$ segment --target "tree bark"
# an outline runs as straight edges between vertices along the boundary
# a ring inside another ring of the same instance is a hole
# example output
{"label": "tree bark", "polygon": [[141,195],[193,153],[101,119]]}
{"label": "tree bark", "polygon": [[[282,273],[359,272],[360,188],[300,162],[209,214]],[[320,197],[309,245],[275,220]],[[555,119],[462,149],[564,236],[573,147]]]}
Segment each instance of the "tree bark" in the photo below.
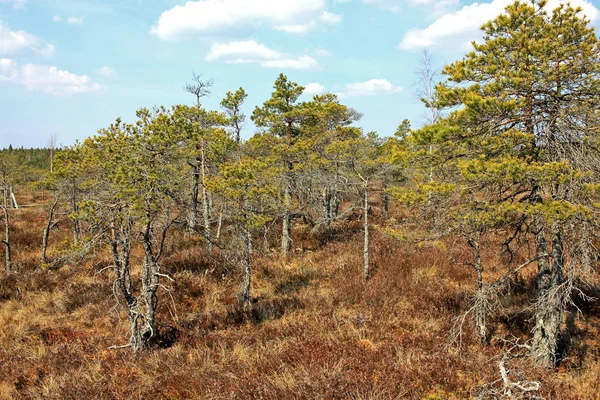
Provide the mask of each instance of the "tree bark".
{"label": "tree bark", "polygon": [[532,346],[535,353],[541,365],[548,367],[552,367],[556,366],[558,345],[561,324],[564,311],[564,300],[559,287],[564,282],[564,260],[562,230],[559,223],[555,223],[552,228],[552,268],[551,273],[541,282],[546,285],[539,287],[538,297],[535,309],[535,319],[534,336]]}
{"label": "tree bark", "polygon": [[539,291],[548,289],[550,285],[551,275],[551,271],[548,259],[547,257],[540,257],[541,256],[548,253],[548,245],[546,235],[545,223],[541,216],[535,216],[534,222],[535,230],[536,256],[541,258],[537,261],[538,268],[537,287]]}
{"label": "tree bark", "polygon": [[333,219],[332,200],[333,202],[332,190],[329,188],[325,188],[323,191],[324,204],[323,204],[327,230],[328,230],[328,235],[330,239],[333,238]]}
{"label": "tree bark", "polygon": [[223,214],[221,211],[219,214],[217,226],[216,235],[216,240],[219,241],[221,236],[222,223],[223,219]]}
{"label": "tree bark", "polygon": [[245,307],[249,306],[251,298],[250,295],[251,278],[252,274],[251,267],[251,258],[252,238],[251,231],[246,227],[244,227],[242,232],[243,236],[244,247],[243,258],[244,274],[244,278],[241,289],[240,294],[240,299],[244,306]]}
{"label": "tree bark", "polygon": [[291,190],[289,186],[289,182],[286,182],[284,193],[284,213],[282,225],[282,236],[281,249],[283,257],[288,257],[291,247],[291,237],[290,233],[291,217]]}
{"label": "tree bark", "polygon": [[73,212],[75,215],[73,219],[72,220],[72,227],[73,231],[74,243],[76,246],[79,242],[79,240],[80,226],[78,217],[76,215],[78,211],[78,205],[77,190],[75,187],[73,190],[71,202],[72,202],[72,208]]}
{"label": "tree bark", "polygon": [[5,236],[4,240],[0,241],[0,242],[4,244],[5,248],[5,268],[7,273],[11,273],[12,261],[11,253],[10,232],[10,225],[9,212],[7,207],[3,206],[2,205],[2,209],[4,214],[5,232]]}
{"label": "tree bark", "polygon": [[203,208],[204,228],[204,232],[208,250],[212,252],[213,248],[211,227],[210,202],[209,198],[209,194],[206,187],[206,164],[205,143],[202,139],[202,145],[201,149],[202,153],[201,163],[202,191]]}
{"label": "tree bark", "polygon": [[196,158],[196,162],[193,166],[193,177],[191,199],[190,198],[191,203],[190,230],[191,232],[196,231],[197,227],[198,215],[198,200],[201,174],[200,169],[200,160]]}
{"label": "tree bark", "polygon": [[146,223],[146,227],[143,236],[144,256],[142,278],[142,290],[140,295],[143,299],[145,308],[144,316],[144,325],[142,331],[142,339],[146,345],[155,335],[155,316],[157,304],[157,298],[156,294],[159,286],[159,278],[156,261],[152,247],[152,223],[150,220]]}
{"label": "tree bark", "polygon": [[363,221],[364,235],[363,252],[364,260],[363,275],[365,280],[368,280],[370,277],[370,252],[369,231],[369,227],[368,212],[369,208],[368,195],[368,182],[365,182],[363,190]]}
{"label": "tree bark", "polygon": [[48,244],[49,236],[51,230],[55,224],[54,217],[55,210],[57,206],[60,199],[57,195],[49,211],[49,214],[46,226],[43,233],[42,253],[41,258],[41,264],[45,264],[47,260],[47,248]]}
{"label": "tree bark", "polygon": [[132,348],[134,352],[143,348],[144,344],[142,333],[141,325],[143,318],[138,307],[138,300],[133,294],[131,284],[129,261],[131,249],[131,222],[128,221],[123,224],[118,234],[114,223],[111,229],[111,234],[110,247],[115,270],[115,296],[121,295],[125,302],[128,319],[130,327],[130,339],[129,344]]}
{"label": "tree bark", "polygon": [[384,217],[387,219],[389,215],[389,196],[387,192],[386,194],[387,187],[387,183],[385,179],[382,181],[381,194],[381,199],[383,206],[384,213]]}
{"label": "tree bark", "polygon": [[587,276],[592,273],[592,262],[593,256],[591,240],[590,236],[589,223],[586,219],[582,224],[581,250],[582,254],[582,272]]}

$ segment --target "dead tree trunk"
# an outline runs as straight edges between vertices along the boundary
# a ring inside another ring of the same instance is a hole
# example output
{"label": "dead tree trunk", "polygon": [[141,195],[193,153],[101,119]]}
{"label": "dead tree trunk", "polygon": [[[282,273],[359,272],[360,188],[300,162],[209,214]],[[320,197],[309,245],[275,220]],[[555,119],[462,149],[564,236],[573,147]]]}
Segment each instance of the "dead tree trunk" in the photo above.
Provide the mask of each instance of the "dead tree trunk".
{"label": "dead tree trunk", "polygon": [[488,343],[488,331],[486,322],[488,313],[488,302],[487,295],[484,289],[483,276],[483,267],[479,242],[472,238],[468,238],[467,242],[470,247],[475,258],[475,262],[471,266],[475,269],[477,276],[477,292],[474,301],[474,308],[476,329],[480,344],[485,345]]}
{"label": "dead tree trunk", "polygon": [[263,234],[263,250],[264,254],[267,254],[268,253],[270,249],[269,236],[269,229],[265,224]]}
{"label": "dead tree trunk", "polygon": [[54,226],[58,223],[54,219],[55,211],[60,199],[61,198],[57,195],[51,207],[50,208],[46,226],[45,227],[43,234],[42,250],[41,261],[42,264],[46,264],[47,258],[47,249],[49,237],[50,232]]}
{"label": "dead tree trunk", "polygon": [[206,162],[205,143],[203,138],[201,148],[201,160],[202,194],[203,208],[204,230],[205,237],[207,244],[208,249],[211,253],[213,249],[211,227],[211,218],[210,211],[211,205],[209,199],[209,195],[206,184]]}
{"label": "dead tree trunk", "polygon": [[333,199],[332,190],[329,188],[325,188],[323,191],[323,195],[324,203],[323,203],[326,225],[328,231],[328,235],[331,240],[333,237],[333,218],[334,220],[333,211],[333,204],[332,206]]}
{"label": "dead tree trunk", "polygon": [[219,214],[217,225],[216,235],[215,237],[218,243],[219,239],[220,241],[221,235],[222,226],[223,218],[223,214],[221,211]]}
{"label": "dead tree trunk", "polygon": [[10,225],[9,212],[7,206],[0,206],[2,208],[4,216],[4,226],[5,224],[4,240],[0,241],[0,243],[4,244],[5,250],[5,268],[7,273],[11,273],[12,261],[11,254],[10,231]]}
{"label": "dead tree trunk", "polygon": [[190,203],[191,212],[189,224],[189,228],[191,232],[197,231],[198,211],[198,202],[200,182],[201,173],[200,170],[200,164],[201,166],[199,156],[192,165],[193,171],[193,177],[191,194]]}
{"label": "dead tree trunk", "polygon": [[244,242],[243,251],[244,279],[241,287],[240,294],[240,300],[245,308],[250,305],[250,295],[251,277],[252,273],[251,268],[251,256],[252,238],[251,231],[246,227],[242,228],[243,244]]}
{"label": "dead tree trunk", "polygon": [[79,222],[79,218],[77,215],[78,211],[78,203],[77,190],[78,189],[74,188],[72,194],[71,202],[73,213],[74,214],[72,218],[72,224],[74,243],[76,246],[79,242],[80,226]]}
{"label": "dead tree trunk", "polygon": [[369,225],[368,214],[369,210],[368,191],[368,181],[365,181],[363,189],[363,221],[364,235],[363,252],[364,260],[363,275],[365,280],[368,280],[370,277],[370,250]]}

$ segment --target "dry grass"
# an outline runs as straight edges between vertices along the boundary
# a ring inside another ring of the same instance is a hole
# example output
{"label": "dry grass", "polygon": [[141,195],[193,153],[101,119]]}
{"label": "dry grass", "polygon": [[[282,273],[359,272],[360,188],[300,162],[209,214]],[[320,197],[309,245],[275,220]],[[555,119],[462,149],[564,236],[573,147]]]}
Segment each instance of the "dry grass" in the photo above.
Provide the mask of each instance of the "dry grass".
{"label": "dry grass", "polygon": [[[458,243],[447,243],[447,249],[421,248],[399,243],[374,232],[373,241],[374,276],[368,283],[361,280],[361,233],[351,225],[336,241],[321,246],[308,236],[296,237],[295,248],[310,249],[287,261],[272,255],[254,258],[253,309],[245,314],[237,306],[237,292],[240,272],[222,258],[208,256],[198,241],[190,240],[172,243],[163,267],[176,279],[170,295],[163,293],[159,307],[160,331],[167,339],[161,348],[135,355],[126,350],[107,350],[110,345],[122,344],[128,335],[123,313],[111,309],[113,305],[110,270],[95,274],[106,262],[101,251],[81,265],[66,265],[55,271],[39,267],[39,245],[43,222],[41,210],[25,210],[14,216],[17,273],[0,277],[0,398],[65,399],[193,398],[213,399],[468,399],[470,388],[498,377],[494,360],[503,351],[498,343],[484,349],[467,333],[461,353],[445,346],[455,316],[465,309],[467,298],[473,287],[473,274],[464,264],[469,252]],[[600,306],[586,305],[583,316],[576,320],[570,356],[556,373],[537,369],[523,361],[521,366],[530,377],[541,380],[544,397],[558,399],[600,399],[600,352],[598,344]],[[525,316],[499,316],[495,326],[506,334],[520,335],[530,327]],[[51,252],[60,252],[69,237],[69,227],[63,223],[59,232],[53,232]],[[485,253],[486,262],[496,266],[498,255]],[[524,279],[519,296],[526,296],[528,281]],[[490,274],[503,273],[492,268]]]}

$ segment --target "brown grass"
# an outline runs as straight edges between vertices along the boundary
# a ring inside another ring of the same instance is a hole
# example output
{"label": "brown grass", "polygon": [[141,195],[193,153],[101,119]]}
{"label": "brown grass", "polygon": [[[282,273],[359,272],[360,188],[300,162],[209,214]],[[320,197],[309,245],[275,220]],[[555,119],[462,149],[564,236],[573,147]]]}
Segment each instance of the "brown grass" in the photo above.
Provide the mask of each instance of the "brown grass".
{"label": "brown grass", "polygon": [[[197,239],[172,243],[163,268],[177,280],[171,287],[172,298],[163,291],[159,307],[161,347],[139,354],[107,348],[127,341],[127,329],[124,313],[113,309],[111,272],[95,273],[108,263],[102,251],[80,265],[66,265],[56,271],[39,267],[39,245],[43,223],[41,211],[31,209],[14,216],[16,274],[0,277],[0,398],[67,399],[188,399],[469,399],[469,389],[483,382],[497,379],[495,358],[503,352],[499,342],[483,349],[467,331],[461,352],[445,347],[454,317],[464,310],[473,287],[473,272],[463,265],[470,253],[459,243],[446,242],[446,249],[402,244],[373,232],[373,278],[367,283],[361,277],[361,232],[352,222],[332,243],[321,244],[304,233],[296,238],[294,248],[305,249],[288,261],[273,255],[254,258],[253,303],[249,311],[240,310],[236,301],[241,272],[223,256],[210,257]],[[557,372],[541,371],[525,361],[516,364],[532,378],[542,381],[542,396],[555,399],[598,399],[600,383],[600,353],[598,345],[600,306],[583,306],[584,315],[574,321],[575,329],[570,355]],[[530,328],[527,316],[511,315],[510,298],[507,299],[507,315],[499,315],[495,323],[499,332],[521,336]],[[69,236],[69,224],[64,224],[51,238],[51,252],[61,251]],[[499,254],[483,254],[492,274],[502,274]],[[526,297],[532,281],[524,278],[516,295]]]}

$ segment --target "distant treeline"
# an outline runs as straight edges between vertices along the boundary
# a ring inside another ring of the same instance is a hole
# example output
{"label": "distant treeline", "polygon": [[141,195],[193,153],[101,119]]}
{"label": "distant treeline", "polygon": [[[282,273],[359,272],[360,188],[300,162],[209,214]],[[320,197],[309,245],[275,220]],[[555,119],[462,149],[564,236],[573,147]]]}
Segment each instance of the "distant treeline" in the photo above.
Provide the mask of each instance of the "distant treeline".
{"label": "distant treeline", "polygon": [[14,183],[27,183],[41,180],[50,169],[51,157],[51,150],[48,148],[13,148],[11,144],[6,148],[0,149],[0,158],[8,154],[8,158],[13,165],[17,166],[17,173],[13,175]]}

